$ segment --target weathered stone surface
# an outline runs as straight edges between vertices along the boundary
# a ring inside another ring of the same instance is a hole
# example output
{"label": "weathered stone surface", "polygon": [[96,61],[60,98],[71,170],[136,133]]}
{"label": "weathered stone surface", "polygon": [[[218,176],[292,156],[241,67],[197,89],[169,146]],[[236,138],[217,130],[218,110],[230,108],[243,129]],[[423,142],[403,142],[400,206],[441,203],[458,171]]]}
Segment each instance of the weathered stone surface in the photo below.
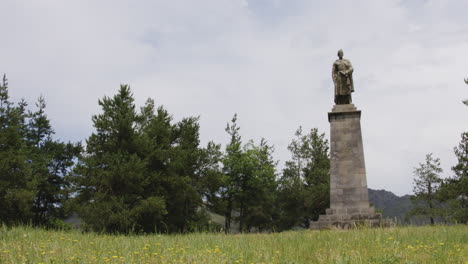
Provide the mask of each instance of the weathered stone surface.
{"label": "weathered stone surface", "polygon": [[310,229],[323,229],[340,228],[345,229],[359,227],[387,227],[392,225],[392,221],[385,219],[381,219],[381,214],[376,214],[372,217],[363,216],[365,217],[355,216],[343,215],[343,219],[339,221],[318,221],[310,223]]}
{"label": "weathered stone surface", "polygon": [[375,213],[375,209],[369,206],[367,183],[360,121],[361,113],[353,104],[336,104],[328,115],[331,129],[330,132],[330,157],[331,161],[330,178],[330,208],[326,209],[326,215],[320,215],[318,221],[310,223],[310,228],[315,229],[319,229],[336,227],[341,228],[348,228],[358,226],[389,226],[388,222],[382,220],[381,214]]}
{"label": "weathered stone surface", "polygon": [[349,208],[356,208],[369,207],[363,148],[360,121],[361,113],[353,104],[346,104],[344,105],[335,105],[333,109],[329,114],[329,119],[331,127],[330,136],[331,134],[331,202],[330,209]]}

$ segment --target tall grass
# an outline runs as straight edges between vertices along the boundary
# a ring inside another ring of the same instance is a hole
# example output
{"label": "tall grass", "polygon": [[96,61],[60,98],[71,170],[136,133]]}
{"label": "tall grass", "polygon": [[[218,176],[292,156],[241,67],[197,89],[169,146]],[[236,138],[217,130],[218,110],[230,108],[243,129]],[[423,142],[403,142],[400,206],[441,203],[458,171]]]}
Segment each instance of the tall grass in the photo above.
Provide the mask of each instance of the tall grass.
{"label": "tall grass", "polygon": [[331,230],[325,231],[297,231],[269,234],[245,234],[227,235],[215,233],[198,233],[182,235],[146,235],[142,236],[104,235],[74,231],[50,231],[25,227],[6,228],[0,226],[0,263],[144,263],[298,263],[464,263],[468,263],[468,225],[450,226],[400,227],[384,229]]}

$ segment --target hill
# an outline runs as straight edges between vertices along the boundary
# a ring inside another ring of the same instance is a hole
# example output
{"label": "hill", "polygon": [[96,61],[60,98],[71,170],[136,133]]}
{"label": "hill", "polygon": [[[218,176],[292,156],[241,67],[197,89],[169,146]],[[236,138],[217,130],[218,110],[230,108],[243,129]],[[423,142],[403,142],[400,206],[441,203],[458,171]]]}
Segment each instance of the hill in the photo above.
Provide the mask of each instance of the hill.
{"label": "hill", "polygon": [[369,201],[374,205],[376,209],[382,210],[383,217],[395,218],[396,217],[399,223],[404,223],[406,213],[412,208],[412,203],[410,199],[411,195],[398,196],[393,193],[389,191],[383,190],[374,190],[369,188]]}

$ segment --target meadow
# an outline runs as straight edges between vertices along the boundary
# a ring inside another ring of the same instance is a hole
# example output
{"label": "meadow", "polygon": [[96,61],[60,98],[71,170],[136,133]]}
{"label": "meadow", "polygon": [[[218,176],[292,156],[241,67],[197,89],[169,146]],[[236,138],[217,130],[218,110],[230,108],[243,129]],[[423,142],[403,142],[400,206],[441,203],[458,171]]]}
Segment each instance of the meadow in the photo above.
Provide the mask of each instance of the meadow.
{"label": "meadow", "polygon": [[218,233],[199,233],[175,235],[103,235],[92,233],[83,233],[77,230],[67,231],[53,231],[28,227],[0,228],[0,263],[36,263],[199,263],[248,263],[290,263],[413,263],[468,263],[468,225],[448,226],[400,227],[381,229],[364,229],[313,231],[309,230],[267,234],[244,234],[226,235]]}

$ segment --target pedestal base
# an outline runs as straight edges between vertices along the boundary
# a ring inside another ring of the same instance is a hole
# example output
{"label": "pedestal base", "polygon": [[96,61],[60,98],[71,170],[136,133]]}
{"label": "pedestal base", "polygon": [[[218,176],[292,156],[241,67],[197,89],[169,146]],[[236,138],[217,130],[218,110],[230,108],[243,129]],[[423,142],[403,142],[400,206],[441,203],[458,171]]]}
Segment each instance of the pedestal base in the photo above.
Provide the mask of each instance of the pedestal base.
{"label": "pedestal base", "polygon": [[381,226],[387,224],[382,219],[382,215],[375,212],[374,208],[369,206],[367,183],[360,121],[361,113],[353,104],[342,104],[333,106],[332,112],[328,113],[330,126],[330,209],[326,209],[326,215],[320,215],[318,221],[310,223],[310,228],[314,229],[329,228],[333,227],[346,228],[357,226]]}
{"label": "pedestal base", "polygon": [[345,229],[364,226],[369,227],[380,227],[389,226],[390,222],[382,219],[382,215],[379,213],[375,213],[375,209],[371,207],[366,208],[354,208],[332,209],[326,209],[326,215],[320,215],[318,221],[312,222],[311,220],[309,228],[312,229],[325,229],[338,228]]}

